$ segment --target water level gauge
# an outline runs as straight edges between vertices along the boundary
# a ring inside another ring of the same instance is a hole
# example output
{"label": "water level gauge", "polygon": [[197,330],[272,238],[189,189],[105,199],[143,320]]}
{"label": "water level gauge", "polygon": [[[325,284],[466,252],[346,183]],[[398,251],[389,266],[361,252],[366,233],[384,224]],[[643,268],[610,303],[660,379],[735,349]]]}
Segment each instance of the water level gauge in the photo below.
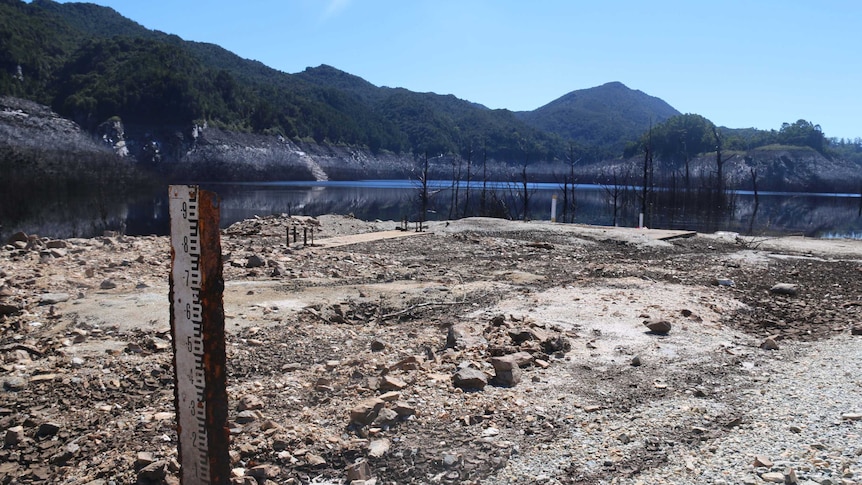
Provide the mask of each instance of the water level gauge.
{"label": "water level gauge", "polygon": [[227,424],[227,404],[222,262],[219,228],[218,197],[213,193],[201,190],[197,186],[173,185],[169,188],[170,235],[172,264],[170,278],[170,317],[174,351],[175,399],[181,470],[181,484],[186,485],[209,484],[220,485],[229,483],[229,432]]}

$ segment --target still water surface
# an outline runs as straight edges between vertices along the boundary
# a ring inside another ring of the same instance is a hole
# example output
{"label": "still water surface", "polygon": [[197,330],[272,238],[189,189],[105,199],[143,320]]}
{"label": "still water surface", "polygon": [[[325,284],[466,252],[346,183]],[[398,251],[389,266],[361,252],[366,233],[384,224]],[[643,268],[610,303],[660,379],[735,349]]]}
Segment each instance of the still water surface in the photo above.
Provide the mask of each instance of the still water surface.
{"label": "still water surface", "polygon": [[[847,237],[862,238],[862,218],[859,214],[861,200],[857,194],[760,193],[757,205],[752,192],[737,192],[731,196],[725,209],[666,196],[656,201],[646,222],[650,227],[711,232],[724,230],[756,235],[799,234],[814,237]],[[349,214],[364,220],[418,220],[418,182],[405,180],[361,181],[313,183],[305,182],[284,182],[205,185],[222,197],[221,212],[223,226],[255,215],[284,214],[315,216],[328,213]],[[610,189],[595,185],[578,185],[575,190],[575,207],[564,212],[562,188],[557,184],[530,184],[529,219],[549,221],[552,195],[558,196],[557,221],[601,225],[613,225],[613,207]],[[455,193],[450,181],[430,181],[431,198],[426,216],[426,220],[444,220],[465,214],[478,215],[482,183],[472,183],[468,191],[465,183],[459,188],[456,209],[451,208]],[[165,234],[168,227],[165,196],[130,205],[126,225],[128,234]],[[523,218],[521,188],[506,182],[486,185],[486,200],[496,199],[506,212],[497,214],[519,219]],[[636,188],[628,188],[618,202],[617,225],[637,226],[641,206]]]}
{"label": "still water surface", "polygon": [[[686,200],[659,191],[657,199],[649,209],[645,224],[649,227],[713,232],[723,230],[755,235],[799,234],[814,237],[845,237],[862,238],[861,202],[858,194],[760,193],[757,204],[751,192],[736,192],[718,208],[712,200]],[[419,220],[418,182],[406,180],[369,180],[344,182],[290,182],[202,184],[203,188],[215,191],[221,198],[222,227],[250,217],[283,214],[315,216],[328,213],[349,214],[363,220]],[[120,230],[130,235],[167,234],[169,226],[166,186],[164,192],[134,199],[59,201],[31,220],[17,224],[14,229],[51,237],[93,236],[107,230]],[[558,196],[557,221],[601,225],[614,225],[614,213],[610,188],[593,185],[577,185],[575,192],[575,206],[564,208],[563,191],[557,183],[529,185],[528,219],[549,221],[552,195]],[[480,213],[481,182],[459,187],[456,208],[451,209],[455,193],[450,181],[431,181],[429,185],[430,200],[425,220],[441,220]],[[495,200],[496,215],[516,219],[523,219],[523,197],[518,195],[522,188],[509,183],[492,183],[485,188],[486,201]],[[637,226],[640,207],[638,188],[626,188],[618,192],[616,225]],[[7,225],[5,231],[14,230]]]}

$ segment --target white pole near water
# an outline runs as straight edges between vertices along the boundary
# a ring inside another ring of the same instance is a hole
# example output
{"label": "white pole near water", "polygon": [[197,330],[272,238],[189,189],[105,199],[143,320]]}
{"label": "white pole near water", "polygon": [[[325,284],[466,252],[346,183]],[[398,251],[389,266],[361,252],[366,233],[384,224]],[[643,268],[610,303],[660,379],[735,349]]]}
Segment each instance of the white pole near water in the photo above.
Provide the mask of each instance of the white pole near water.
{"label": "white pole near water", "polygon": [[639,219],[638,228],[642,229],[644,226],[644,215],[641,211],[641,213],[639,213]]}
{"label": "white pole near water", "polygon": [[555,194],[553,195],[552,196],[551,207],[550,218],[551,222],[556,222],[556,213],[557,199],[557,195]]}

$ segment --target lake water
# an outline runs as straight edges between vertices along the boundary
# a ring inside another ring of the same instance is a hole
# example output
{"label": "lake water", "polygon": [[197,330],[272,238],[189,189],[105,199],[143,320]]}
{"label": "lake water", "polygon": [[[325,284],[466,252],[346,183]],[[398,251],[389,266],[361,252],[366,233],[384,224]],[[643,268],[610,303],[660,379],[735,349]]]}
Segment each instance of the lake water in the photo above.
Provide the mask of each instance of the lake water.
{"label": "lake water", "polygon": [[[706,197],[689,197],[657,192],[647,214],[645,225],[649,227],[713,232],[723,230],[755,235],[799,234],[814,237],[845,237],[862,238],[862,221],[859,194],[759,193],[758,204],[752,193],[738,192],[719,202]],[[291,182],[202,184],[203,188],[214,191],[221,197],[222,226],[257,215],[283,214],[315,216],[328,213],[347,214],[366,220],[419,220],[419,182],[400,180],[327,182]],[[106,230],[121,230],[130,235],[167,234],[169,222],[166,186],[164,192],[131,200],[116,199],[111,201],[82,200],[57,202],[26,223],[3,227],[4,231],[18,230],[53,237],[90,236]],[[575,207],[564,210],[563,188],[556,184],[531,184],[528,188],[528,219],[549,221],[552,196],[557,195],[557,221],[602,225],[614,225],[613,189],[592,185],[578,185],[575,190]],[[431,181],[429,185],[430,198],[425,220],[443,220],[466,215],[480,215],[482,182],[459,187],[456,208],[452,209],[455,192],[449,181]],[[523,219],[523,188],[508,183],[493,183],[485,188],[485,213],[516,219]],[[638,188],[617,190],[617,226],[637,226],[641,207]]]}

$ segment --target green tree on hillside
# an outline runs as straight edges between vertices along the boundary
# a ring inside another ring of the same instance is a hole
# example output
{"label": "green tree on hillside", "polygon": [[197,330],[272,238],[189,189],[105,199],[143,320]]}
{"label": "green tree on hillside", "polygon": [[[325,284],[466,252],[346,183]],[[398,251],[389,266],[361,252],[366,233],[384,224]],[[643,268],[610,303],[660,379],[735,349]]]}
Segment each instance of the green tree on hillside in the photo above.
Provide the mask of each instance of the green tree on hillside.
{"label": "green tree on hillside", "polygon": [[800,146],[808,146],[823,154],[828,142],[823,133],[820,126],[804,119],[801,119],[792,124],[788,123],[783,123],[778,133],[778,143],[785,145]]}

